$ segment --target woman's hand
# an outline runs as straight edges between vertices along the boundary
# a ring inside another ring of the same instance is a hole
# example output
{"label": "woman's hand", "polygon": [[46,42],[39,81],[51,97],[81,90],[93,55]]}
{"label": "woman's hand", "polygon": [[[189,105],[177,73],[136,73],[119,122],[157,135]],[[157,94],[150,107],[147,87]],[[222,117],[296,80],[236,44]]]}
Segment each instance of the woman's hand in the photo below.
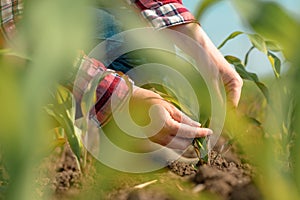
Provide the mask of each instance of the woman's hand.
{"label": "woman's hand", "polygon": [[[220,52],[215,46],[210,39],[206,34],[199,24],[195,23],[189,23],[187,24],[183,24],[171,27],[169,29],[175,30],[188,36],[191,38],[203,48],[207,55],[209,61],[213,64],[210,66],[216,67],[216,69],[221,76],[223,82],[227,93],[227,101],[235,107],[237,107],[240,98],[243,82],[241,78],[237,72],[233,69]],[[190,41],[182,41],[178,43],[178,46],[195,59],[195,58],[199,57],[199,52],[195,51],[196,50],[189,48],[193,45],[185,44]],[[173,38],[174,42],[178,41],[178,38]]]}
{"label": "woman's hand", "polygon": [[149,90],[144,89],[140,88],[136,88],[130,100],[130,108],[131,114],[136,123],[143,126],[153,124],[161,127],[157,132],[148,136],[150,140],[154,142],[170,148],[179,149],[184,149],[188,147],[191,143],[194,138],[203,137],[213,134],[211,130],[206,128],[201,128],[199,123],[193,120],[180,111],[174,106],[168,102],[164,100],[161,96],[156,93]]}

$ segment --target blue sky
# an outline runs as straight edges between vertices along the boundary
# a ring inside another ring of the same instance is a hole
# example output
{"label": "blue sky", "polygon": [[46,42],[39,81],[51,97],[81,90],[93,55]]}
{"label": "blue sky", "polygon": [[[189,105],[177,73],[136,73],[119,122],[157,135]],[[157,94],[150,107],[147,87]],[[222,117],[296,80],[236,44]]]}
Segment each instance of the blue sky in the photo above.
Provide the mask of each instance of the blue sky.
{"label": "blue sky", "polygon": [[[218,45],[231,33],[238,30],[241,31],[249,32],[242,22],[237,13],[229,1],[223,1],[208,9],[200,22],[203,28],[209,36],[216,46]],[[242,35],[234,39],[221,49],[222,53],[225,55],[234,55],[240,58],[243,58],[245,54],[250,47],[251,46],[246,36]],[[272,70],[270,65],[266,57],[261,53],[257,51],[253,51],[250,57],[248,70],[256,73],[261,76],[272,74]],[[300,0],[271,0],[279,3],[282,5],[292,13],[299,16],[300,4]],[[197,7],[201,2],[203,0],[183,0],[184,5],[192,12],[194,13]]]}

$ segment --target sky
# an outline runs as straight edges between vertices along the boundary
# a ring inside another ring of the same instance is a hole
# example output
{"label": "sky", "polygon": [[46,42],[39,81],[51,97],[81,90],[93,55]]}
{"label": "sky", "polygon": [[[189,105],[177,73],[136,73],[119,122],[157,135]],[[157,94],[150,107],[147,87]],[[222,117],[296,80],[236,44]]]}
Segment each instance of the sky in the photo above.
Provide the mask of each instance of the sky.
{"label": "sky", "polygon": [[[217,47],[231,32],[238,31],[250,32],[243,24],[237,13],[229,1],[221,1],[221,2],[208,9],[204,15],[200,22],[202,27],[211,39]],[[260,78],[266,75],[273,74],[271,66],[269,63],[267,58],[262,53],[257,51],[253,51],[249,59],[248,67],[248,71],[255,72]],[[233,55],[243,59],[246,53],[251,46],[251,45],[246,36],[241,35],[229,42],[220,51],[225,55]],[[288,11],[300,17],[300,0],[268,0],[273,1],[278,3],[285,7]],[[202,0],[183,0],[183,4],[192,12],[195,13],[196,7],[200,4]]]}

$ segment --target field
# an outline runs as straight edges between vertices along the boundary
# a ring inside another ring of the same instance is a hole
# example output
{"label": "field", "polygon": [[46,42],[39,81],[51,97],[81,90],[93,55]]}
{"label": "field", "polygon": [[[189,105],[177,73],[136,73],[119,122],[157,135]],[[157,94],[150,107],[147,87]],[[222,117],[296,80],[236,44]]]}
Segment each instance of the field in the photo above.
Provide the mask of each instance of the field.
{"label": "field", "polygon": [[[211,154],[213,162],[209,165],[196,166],[195,159],[190,159],[187,164],[188,159],[171,162],[166,168],[149,173],[137,174],[122,173],[108,168],[102,165],[96,160],[90,157],[85,170],[81,173],[76,164],[76,158],[67,146],[62,154],[59,149],[53,154],[44,160],[38,171],[42,176],[37,179],[36,195],[43,200],[46,196],[47,192],[52,192],[52,199],[79,199],[83,198],[96,199],[176,199],[184,199],[182,198],[197,199],[201,198],[208,199],[261,199],[262,195],[253,180],[255,173],[255,169],[241,159],[231,150],[226,149],[225,153],[219,154],[215,151]],[[216,145],[216,149],[221,146]]]}
{"label": "field", "polygon": [[[135,45],[145,47],[147,55],[154,61],[162,65],[173,67],[159,72],[146,71],[147,78],[154,76],[163,77],[162,86],[156,83],[143,85],[170,102],[189,116],[200,121],[202,126],[211,128],[218,133],[219,121],[222,126],[217,144],[210,148],[211,137],[196,141],[184,152],[176,150],[166,150],[158,154],[152,153],[163,148],[159,146],[154,146],[146,139],[141,139],[136,135],[125,135],[126,130],[137,130],[129,122],[125,121],[126,128],[119,127],[117,117],[102,128],[91,127],[89,122],[78,120],[76,104],[72,92],[65,87],[72,76],[74,59],[78,53],[76,49],[90,48],[85,42],[90,35],[89,16],[85,8],[90,2],[59,0],[44,2],[33,0],[26,5],[29,11],[21,25],[21,34],[17,41],[18,48],[0,50],[0,199],[121,199],[135,200],[154,199],[258,199],[300,199],[300,139],[299,80],[300,70],[299,47],[300,23],[296,16],[292,15],[278,4],[267,1],[251,1],[230,0],[251,32],[232,30],[232,34],[224,36],[224,42],[217,47],[221,49],[237,37],[246,37],[249,41],[250,46],[243,59],[232,55],[224,55],[226,59],[239,74],[244,82],[240,103],[236,109],[228,105],[225,109],[214,101],[218,94],[211,94],[211,87],[205,78],[198,80],[195,68],[178,70],[182,65],[191,66],[196,63],[179,49],[171,53],[155,44],[163,44],[168,38],[147,34],[147,42],[143,43],[146,33],[136,37]],[[247,67],[253,51],[259,52],[269,60],[269,66],[275,74],[262,79],[254,72],[249,72]],[[121,10],[128,16],[124,20],[124,27],[128,29],[144,26],[134,12],[128,8]],[[199,20],[207,9],[212,9],[219,0],[203,0],[196,15]],[[88,92],[81,103],[82,115],[86,118],[94,95]],[[124,1],[118,1],[113,5],[104,1],[98,1],[97,6],[125,6]],[[132,152],[136,155],[145,155],[150,151],[149,159],[128,159]],[[127,155],[108,146],[103,137],[112,141],[113,146],[125,150]],[[215,109],[224,115],[224,119],[215,117]],[[184,85],[187,79],[191,87]],[[201,116],[198,112],[197,107],[201,107]],[[40,19],[44,19],[45,23],[40,23]],[[168,74],[167,78],[160,75]],[[126,84],[128,79],[124,77]]]}

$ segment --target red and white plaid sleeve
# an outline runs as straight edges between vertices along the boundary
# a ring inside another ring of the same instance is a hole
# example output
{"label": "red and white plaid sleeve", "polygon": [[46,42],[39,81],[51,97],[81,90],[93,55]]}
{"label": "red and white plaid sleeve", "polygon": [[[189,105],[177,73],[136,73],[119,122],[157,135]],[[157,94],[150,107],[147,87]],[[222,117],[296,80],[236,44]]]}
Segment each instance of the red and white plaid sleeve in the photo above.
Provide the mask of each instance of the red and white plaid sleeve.
{"label": "red and white plaid sleeve", "polygon": [[[113,111],[117,111],[126,101],[129,97],[132,91],[133,83],[129,78],[125,77],[125,75],[121,75],[114,71],[107,69],[100,61],[84,56],[80,59],[81,61],[80,68],[77,73],[77,77],[74,83],[73,88],[73,93],[77,102],[81,103],[83,97],[91,88],[91,84],[94,84],[93,81],[96,81],[97,86],[95,91],[90,91],[94,93],[94,105],[89,111],[89,117],[95,121],[100,127],[104,125],[110,120]],[[111,105],[112,101],[112,97],[114,99],[113,101],[114,105]],[[114,109],[112,112],[112,108]]]}
{"label": "red and white plaid sleeve", "polygon": [[13,39],[15,38],[17,31],[16,25],[17,23],[20,19],[22,15],[23,11],[23,4],[22,0],[0,0],[0,10],[1,28],[1,32],[4,37],[5,40],[11,43],[13,43]]}
{"label": "red and white plaid sleeve", "polygon": [[[108,122],[112,113],[111,99],[114,97],[114,104],[113,108],[116,110],[124,103],[129,96],[133,86],[133,83],[130,79],[120,75],[113,71],[109,71],[101,62],[83,55],[80,59],[80,68],[78,72],[76,80],[68,80],[67,87],[73,89],[73,93],[77,102],[81,101],[90,84],[95,78],[100,77],[100,81],[99,81],[95,91],[95,100],[94,105],[89,112],[89,117],[95,120],[101,126]],[[23,5],[22,0],[0,0],[0,29],[4,39],[12,44],[17,33],[17,22],[21,19],[23,12]]]}
{"label": "red and white plaid sleeve", "polygon": [[159,29],[166,28],[172,26],[188,23],[193,22],[199,23],[195,19],[193,15],[189,12],[187,8],[183,6],[182,1],[183,0],[159,0],[161,1],[153,0],[136,0],[132,2],[134,2],[136,6],[140,9],[143,16],[145,18],[151,23],[154,28]]}

